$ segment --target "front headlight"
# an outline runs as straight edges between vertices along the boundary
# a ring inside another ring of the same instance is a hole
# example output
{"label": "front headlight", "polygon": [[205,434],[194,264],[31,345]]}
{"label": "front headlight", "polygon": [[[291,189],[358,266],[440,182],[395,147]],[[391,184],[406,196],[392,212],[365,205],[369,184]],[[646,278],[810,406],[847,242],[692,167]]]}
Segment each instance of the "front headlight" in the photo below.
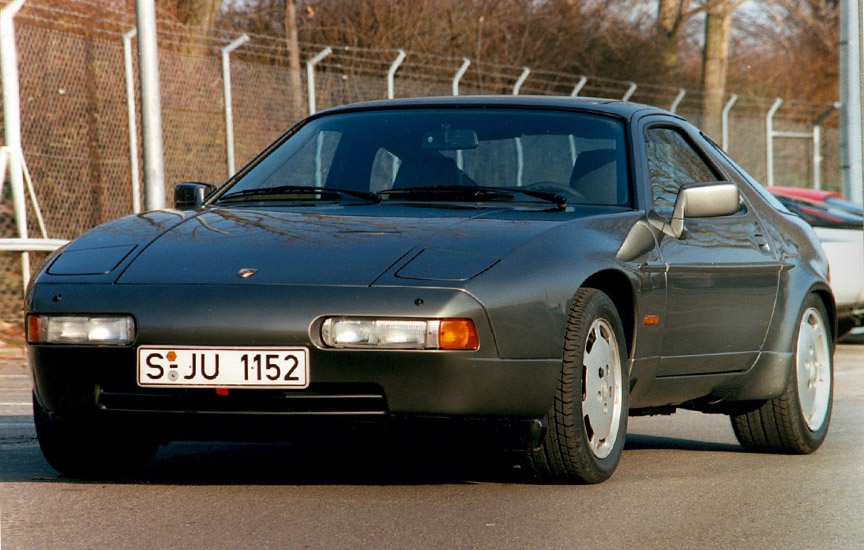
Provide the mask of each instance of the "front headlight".
{"label": "front headlight", "polygon": [[327,346],[337,348],[419,349],[472,350],[478,349],[479,343],[475,327],[471,319],[441,319],[423,320],[383,319],[352,317],[334,317],[325,319],[321,329],[322,340]]}
{"label": "front headlight", "polygon": [[129,345],[135,340],[135,326],[134,319],[130,316],[39,315],[28,315],[27,320],[27,343],[67,344],[88,345]]}

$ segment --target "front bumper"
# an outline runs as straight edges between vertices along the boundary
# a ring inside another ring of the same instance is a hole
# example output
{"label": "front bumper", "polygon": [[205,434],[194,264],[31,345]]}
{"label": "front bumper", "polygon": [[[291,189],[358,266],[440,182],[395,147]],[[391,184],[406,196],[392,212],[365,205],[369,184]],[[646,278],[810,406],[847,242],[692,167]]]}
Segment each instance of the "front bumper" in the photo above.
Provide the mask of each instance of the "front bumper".
{"label": "front bumper", "polygon": [[[550,408],[560,370],[560,358],[507,360],[498,357],[495,339],[483,307],[467,293],[450,289],[339,287],[238,286],[74,285],[43,284],[35,286],[27,304],[34,313],[113,313],[134,315],[138,327],[136,343],[129,347],[46,345],[30,345],[28,354],[37,398],[46,410],[61,416],[86,415],[145,418],[166,428],[195,418],[216,425],[237,419],[259,423],[272,420],[297,422],[312,417],[458,417],[527,419],[542,417]],[[237,346],[308,346],[311,385],[305,390],[270,390],[232,389],[226,397],[211,389],[141,388],[136,383],[136,350],[138,345]],[[314,333],[315,322],[328,315],[375,315],[410,318],[460,317],[473,319],[481,342],[478,351],[392,350],[353,350],[324,348]]]}

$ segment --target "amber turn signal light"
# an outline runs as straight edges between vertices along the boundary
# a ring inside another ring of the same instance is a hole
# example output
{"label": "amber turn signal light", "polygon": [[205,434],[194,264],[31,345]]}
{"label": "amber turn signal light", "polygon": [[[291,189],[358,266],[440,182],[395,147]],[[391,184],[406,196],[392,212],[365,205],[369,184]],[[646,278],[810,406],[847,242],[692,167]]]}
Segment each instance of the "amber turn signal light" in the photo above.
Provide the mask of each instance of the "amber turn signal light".
{"label": "amber turn signal light", "polygon": [[474,323],[469,319],[447,319],[441,321],[439,327],[439,349],[448,350],[476,350],[479,346],[479,341]]}

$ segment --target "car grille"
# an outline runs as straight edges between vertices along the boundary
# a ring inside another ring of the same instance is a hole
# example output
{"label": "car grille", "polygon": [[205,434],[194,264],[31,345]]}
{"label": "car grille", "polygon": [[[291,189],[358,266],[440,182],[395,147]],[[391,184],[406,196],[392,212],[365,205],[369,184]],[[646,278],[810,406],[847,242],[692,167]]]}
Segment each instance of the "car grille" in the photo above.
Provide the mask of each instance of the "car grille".
{"label": "car grille", "polygon": [[222,414],[267,415],[350,415],[355,416],[384,415],[388,412],[386,398],[381,388],[373,384],[320,383],[310,385],[307,389],[299,391],[232,389],[225,395],[218,395],[214,389],[149,389],[140,392],[118,391],[97,387],[96,397],[98,408],[109,411]]}

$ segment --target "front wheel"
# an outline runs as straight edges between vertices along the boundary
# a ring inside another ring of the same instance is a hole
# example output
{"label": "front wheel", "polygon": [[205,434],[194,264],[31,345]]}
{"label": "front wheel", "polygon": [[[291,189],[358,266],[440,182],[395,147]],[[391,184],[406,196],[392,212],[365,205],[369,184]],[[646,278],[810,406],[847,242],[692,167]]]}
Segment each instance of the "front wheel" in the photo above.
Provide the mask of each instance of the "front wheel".
{"label": "front wheel", "polygon": [[795,347],[795,364],[784,392],[780,397],[770,400],[754,411],[744,414],[731,416],[733,430],[740,443],[746,450],[795,454],[809,454],[818,449],[826,437],[833,403],[833,378],[832,335],[825,307],[819,298],[811,294],[804,303],[800,314]]}
{"label": "front wheel", "polygon": [[527,461],[529,467],[540,479],[562,482],[598,483],[609,478],[618,465],[624,446],[629,403],[629,374],[625,368],[626,350],[622,322],[613,302],[605,293],[595,289],[584,288],[577,292],[572,304],[566,334],[562,366],[553,406],[546,415],[547,431],[539,448],[528,452]]}

